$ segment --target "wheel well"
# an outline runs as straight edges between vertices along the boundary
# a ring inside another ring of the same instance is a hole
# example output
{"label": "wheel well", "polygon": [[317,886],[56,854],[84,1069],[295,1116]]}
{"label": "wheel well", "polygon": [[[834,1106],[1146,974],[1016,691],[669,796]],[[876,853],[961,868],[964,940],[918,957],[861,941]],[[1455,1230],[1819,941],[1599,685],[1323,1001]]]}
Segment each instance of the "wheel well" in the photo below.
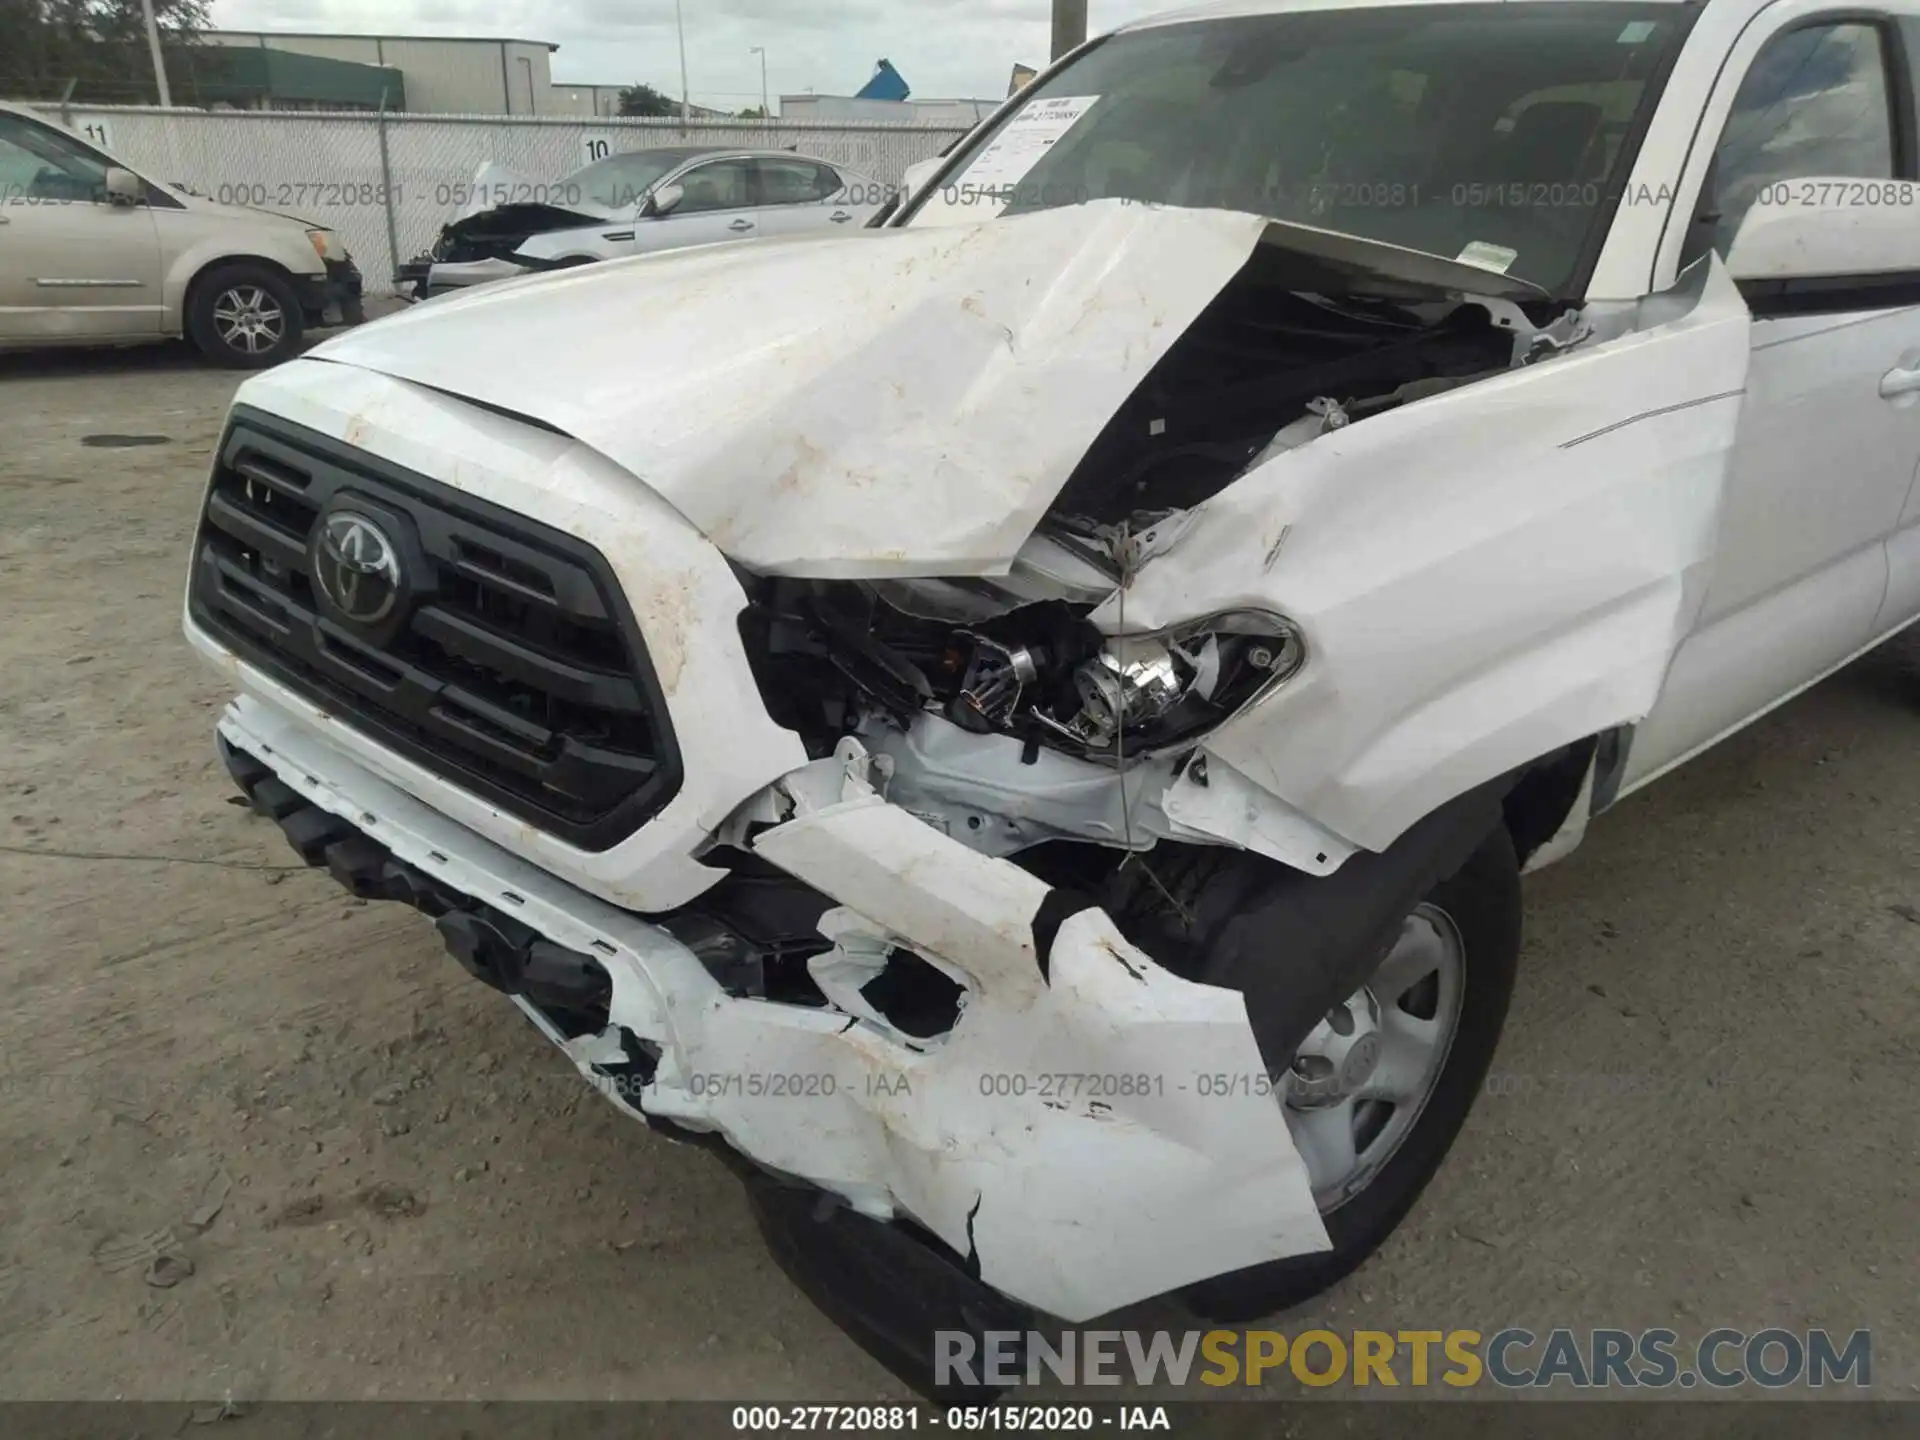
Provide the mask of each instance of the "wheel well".
{"label": "wheel well", "polygon": [[1587,776],[1609,735],[1589,737],[1535,762],[1522,772],[1502,802],[1503,816],[1520,863],[1524,866],[1534,853],[1554,837],[1571,817]]}
{"label": "wheel well", "polygon": [[182,331],[187,329],[192,309],[207,278],[222,267],[240,264],[254,265],[274,273],[292,284],[295,276],[283,265],[266,257],[249,254],[232,254],[218,257],[203,264],[189,280],[183,295],[181,315]]}

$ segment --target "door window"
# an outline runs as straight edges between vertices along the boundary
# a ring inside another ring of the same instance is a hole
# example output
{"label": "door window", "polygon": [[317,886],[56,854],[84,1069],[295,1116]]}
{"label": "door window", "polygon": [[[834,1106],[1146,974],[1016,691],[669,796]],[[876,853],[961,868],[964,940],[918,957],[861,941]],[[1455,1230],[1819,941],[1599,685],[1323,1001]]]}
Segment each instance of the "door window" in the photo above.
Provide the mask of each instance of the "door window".
{"label": "door window", "polygon": [[806,160],[763,159],[756,162],[761,186],[761,205],[779,206],[823,202],[844,188],[840,175],[827,166]]}
{"label": "door window", "polygon": [[53,131],[11,114],[0,114],[0,201],[91,202],[104,199],[106,164]]}
{"label": "door window", "polygon": [[685,198],[673,212],[675,217],[700,213],[745,208],[751,204],[751,162],[745,159],[729,159],[704,164],[684,174],[678,182],[684,190]]}
{"label": "door window", "polygon": [[1715,205],[1714,247],[1724,259],[1741,221],[1769,186],[1806,177],[1889,179],[1895,177],[1895,144],[1884,36],[1880,26],[1854,21],[1800,27],[1774,37],[1759,53],[1738,92],[1714,161]]}

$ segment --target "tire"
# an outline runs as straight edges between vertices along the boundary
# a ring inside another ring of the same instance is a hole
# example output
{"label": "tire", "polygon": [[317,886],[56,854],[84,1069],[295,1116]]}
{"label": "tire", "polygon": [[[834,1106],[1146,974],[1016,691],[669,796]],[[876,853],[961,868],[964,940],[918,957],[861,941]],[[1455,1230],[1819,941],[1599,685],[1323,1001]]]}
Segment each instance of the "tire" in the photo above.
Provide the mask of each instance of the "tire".
{"label": "tire", "polygon": [[[1232,1272],[1188,1287],[1180,1293],[1187,1306],[1206,1319],[1238,1325],[1297,1306],[1328,1290],[1362,1264],[1406,1217],[1452,1146],[1484,1082],[1503,1027],[1515,979],[1520,937],[1519,865],[1506,826],[1497,825],[1456,873],[1435,884],[1402,923],[1408,930],[1444,916],[1459,942],[1457,972],[1465,982],[1459,986],[1458,1018],[1437,1075],[1396,1148],[1356,1190],[1342,1198],[1317,1196],[1333,1249]],[[1378,971],[1384,975],[1393,957],[1389,955]]]}
{"label": "tire", "polygon": [[197,347],[213,363],[231,369],[260,369],[282,362],[296,351],[304,335],[305,320],[297,295],[285,276],[261,264],[239,262],[219,266],[196,280],[189,304],[187,333]]}

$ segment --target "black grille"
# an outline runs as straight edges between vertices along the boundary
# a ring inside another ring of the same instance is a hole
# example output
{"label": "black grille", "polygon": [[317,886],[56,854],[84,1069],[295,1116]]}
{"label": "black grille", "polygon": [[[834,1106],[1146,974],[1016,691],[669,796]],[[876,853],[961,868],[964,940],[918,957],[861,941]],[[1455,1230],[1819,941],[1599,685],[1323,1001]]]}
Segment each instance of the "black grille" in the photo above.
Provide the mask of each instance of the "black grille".
{"label": "black grille", "polygon": [[[579,541],[285,421],[243,407],[236,410],[222,444],[197,542],[190,600],[195,621],[240,655],[341,719],[474,793],[586,850],[609,849],[659,812],[679,790],[682,768],[663,699],[640,637],[603,557]],[[410,610],[395,634],[383,637],[338,620],[323,608],[309,557],[309,540],[320,517],[338,500],[402,518],[416,537]]]}

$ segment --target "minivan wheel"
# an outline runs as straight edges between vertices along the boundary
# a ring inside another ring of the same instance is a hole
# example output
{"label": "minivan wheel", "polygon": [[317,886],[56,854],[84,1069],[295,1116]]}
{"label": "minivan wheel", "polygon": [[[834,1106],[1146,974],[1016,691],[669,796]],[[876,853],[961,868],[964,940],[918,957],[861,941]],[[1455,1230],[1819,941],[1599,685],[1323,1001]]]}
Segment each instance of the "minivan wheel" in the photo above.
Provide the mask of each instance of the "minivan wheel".
{"label": "minivan wheel", "polygon": [[261,265],[236,264],[221,267],[202,278],[195,286],[187,322],[188,333],[198,348],[214,363],[231,368],[255,369],[273,365],[292,355],[304,333],[304,317],[296,295],[284,277]]}
{"label": "minivan wheel", "polygon": [[1243,1323],[1299,1305],[1332,1287],[1371,1255],[1407,1215],[1451,1148],[1484,1081],[1505,1020],[1516,972],[1520,932],[1520,890],[1517,858],[1504,825],[1495,829],[1456,874],[1434,886],[1404,919],[1390,947],[1360,987],[1313,1028],[1274,1087],[1334,1248],[1241,1270],[1188,1287],[1181,1296],[1201,1316],[1224,1323]]}

